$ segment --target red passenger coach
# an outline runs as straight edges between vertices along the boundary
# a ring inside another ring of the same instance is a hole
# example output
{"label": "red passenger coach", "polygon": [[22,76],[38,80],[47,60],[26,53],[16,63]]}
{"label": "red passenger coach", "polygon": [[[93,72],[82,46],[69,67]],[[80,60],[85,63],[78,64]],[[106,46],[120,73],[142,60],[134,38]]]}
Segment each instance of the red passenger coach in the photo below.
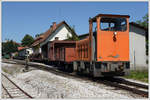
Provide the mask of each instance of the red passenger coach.
{"label": "red passenger coach", "polygon": [[48,57],[51,64],[54,64],[58,66],[62,69],[70,71],[73,71],[73,61],[76,60],[76,41],[62,41],[59,40],[55,41],[49,43],[50,49],[49,47]]}

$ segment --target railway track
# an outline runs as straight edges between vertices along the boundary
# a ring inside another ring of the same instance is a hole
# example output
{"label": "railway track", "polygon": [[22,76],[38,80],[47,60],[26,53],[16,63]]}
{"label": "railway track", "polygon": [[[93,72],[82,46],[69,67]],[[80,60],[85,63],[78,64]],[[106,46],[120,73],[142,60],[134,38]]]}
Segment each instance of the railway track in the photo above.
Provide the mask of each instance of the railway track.
{"label": "railway track", "polygon": [[[34,98],[23,90],[11,80],[4,74],[2,72],[2,87],[5,92],[5,97],[8,98],[13,98],[17,99],[17,98],[21,99],[25,99],[30,98],[30,99]],[[6,84],[3,83],[4,81],[5,83]]]}
{"label": "railway track", "polygon": [[[30,66],[31,66],[47,71],[51,72],[57,75],[60,75],[69,77],[73,77],[83,79],[87,81],[87,80],[93,82],[93,81],[99,83],[103,83],[105,85],[112,86],[118,89],[121,89],[126,90],[133,93],[140,95],[144,97],[147,97],[148,99],[148,85],[141,84],[133,82],[128,81],[120,78],[97,78],[87,77],[83,75],[81,76],[74,74],[72,74],[58,70],[56,69],[58,68],[51,68],[44,66],[33,64],[33,66],[30,62]],[[21,62],[22,64],[24,63],[22,62]]]}
{"label": "railway track", "polygon": [[[148,99],[148,86],[146,85],[133,82],[128,81],[126,80],[120,81],[120,78],[118,82],[118,79],[114,78],[113,78],[110,80],[111,79],[106,79],[98,80],[98,82],[100,82],[110,86],[113,86],[119,89],[122,89],[127,90],[131,92],[142,96],[143,97],[147,97]],[[114,80],[112,82],[112,79],[116,79]]]}
{"label": "railway track", "polygon": [[103,83],[105,85],[112,86],[118,89],[121,89],[126,90],[131,92],[142,96],[143,97],[149,98],[148,97],[148,85],[141,84],[125,80],[121,78],[98,78],[88,77],[83,75],[81,76],[74,74],[71,73],[70,75],[70,73],[61,71],[56,69],[57,68],[42,67],[38,66],[39,69],[40,67],[40,69],[48,71],[53,73],[57,75],[65,76],[69,77],[68,76],[71,78],[73,77],[88,81],[93,82],[93,81],[99,83]]}
{"label": "railway track", "polygon": [[146,85],[142,84],[129,81],[122,78],[114,78],[112,79],[111,80],[111,81],[115,80],[115,82],[122,83],[128,85],[134,86],[138,88],[141,88],[149,90],[148,89],[148,85]]}

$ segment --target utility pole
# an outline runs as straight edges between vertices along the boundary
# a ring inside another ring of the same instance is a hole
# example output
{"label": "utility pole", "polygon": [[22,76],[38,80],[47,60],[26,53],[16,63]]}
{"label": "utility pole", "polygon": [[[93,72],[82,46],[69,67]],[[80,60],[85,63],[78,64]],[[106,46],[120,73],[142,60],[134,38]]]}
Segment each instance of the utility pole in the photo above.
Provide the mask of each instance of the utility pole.
{"label": "utility pole", "polygon": [[29,53],[30,52],[26,51],[26,59],[25,70],[28,71],[29,69],[28,63],[29,61]]}

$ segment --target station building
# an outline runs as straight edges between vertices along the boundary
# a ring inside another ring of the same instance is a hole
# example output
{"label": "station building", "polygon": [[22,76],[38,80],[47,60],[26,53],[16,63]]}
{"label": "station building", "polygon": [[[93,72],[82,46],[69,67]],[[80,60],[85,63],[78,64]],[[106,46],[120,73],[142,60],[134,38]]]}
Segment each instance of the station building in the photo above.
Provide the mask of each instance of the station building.
{"label": "station building", "polygon": [[53,22],[53,23],[48,30],[35,39],[34,43],[30,46],[34,49],[33,50],[34,54],[36,55],[40,54],[42,57],[42,59],[47,59],[49,54],[47,54],[51,51],[49,51],[50,49],[49,44],[51,41],[58,40],[65,40],[69,38],[67,37],[72,37],[72,35],[76,35],[77,36],[75,32],[73,31],[72,30],[70,26],[64,21],[63,21],[58,24],[55,23],[57,22]]}

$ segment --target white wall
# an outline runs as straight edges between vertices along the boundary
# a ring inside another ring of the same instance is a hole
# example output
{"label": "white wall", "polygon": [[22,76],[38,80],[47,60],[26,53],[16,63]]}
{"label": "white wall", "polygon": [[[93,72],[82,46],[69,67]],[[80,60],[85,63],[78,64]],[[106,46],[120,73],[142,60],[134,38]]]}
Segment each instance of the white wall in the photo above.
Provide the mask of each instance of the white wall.
{"label": "white wall", "polygon": [[31,48],[33,49],[33,53],[37,54],[40,53],[41,53],[41,48]]}
{"label": "white wall", "polygon": [[26,49],[29,53],[30,56],[33,52],[33,49],[31,48],[27,48],[29,49]]}
{"label": "white wall", "polygon": [[[68,38],[67,36],[68,34],[71,38],[72,34],[71,32],[65,24],[62,25],[53,33],[42,43],[40,44],[40,48],[41,47],[47,43],[48,43],[50,42],[48,41],[51,41],[55,40],[55,37],[58,37],[58,40],[64,40]],[[47,51],[48,51],[48,52],[43,51],[40,51],[44,54],[42,55],[49,53],[49,49],[49,44],[48,45]],[[41,50],[42,50],[42,49],[41,48]]]}
{"label": "white wall", "polygon": [[[129,32],[130,40],[130,63],[131,69],[143,69],[147,67],[148,67],[146,63],[146,49],[145,42],[146,44],[145,40],[145,36],[144,35],[140,35],[144,33],[145,32],[135,27],[131,26],[130,27],[130,34]],[[140,32],[141,32],[141,34],[136,34]]]}
{"label": "white wall", "polygon": [[48,42],[48,41],[52,41],[56,39],[54,38],[57,37],[60,39],[58,40],[63,40],[67,39],[67,34],[70,36],[72,36],[71,32],[69,32],[69,31],[66,26],[66,25],[63,24],[63,25],[59,27],[56,31],[49,36],[47,40],[40,44],[40,46],[42,46]]}
{"label": "white wall", "polygon": [[55,39],[55,37],[59,37],[59,40],[63,40],[67,39],[67,34],[70,36],[72,36],[71,31],[70,33],[65,25],[63,25],[57,30],[56,31],[53,35],[52,34],[49,40],[50,41],[56,40]]}
{"label": "white wall", "polygon": [[26,48],[28,49],[24,49],[18,52],[18,55],[21,56],[26,56],[26,52],[28,51],[30,56],[33,52],[33,49],[31,48]]}

